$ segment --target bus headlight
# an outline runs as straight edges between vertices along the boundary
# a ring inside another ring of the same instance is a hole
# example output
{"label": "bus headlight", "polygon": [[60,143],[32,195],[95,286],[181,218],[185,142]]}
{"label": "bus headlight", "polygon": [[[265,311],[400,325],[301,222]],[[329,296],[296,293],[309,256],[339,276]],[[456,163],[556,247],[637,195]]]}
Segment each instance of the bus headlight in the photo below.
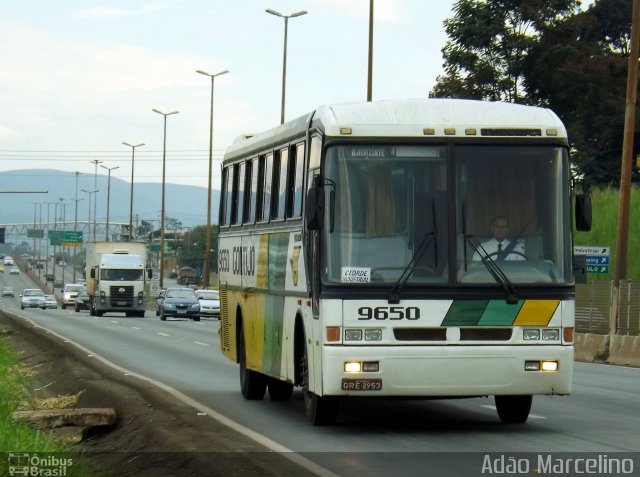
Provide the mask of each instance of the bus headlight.
{"label": "bus headlight", "polygon": [[365,331],[364,335],[365,341],[381,341],[382,339],[382,330],[380,329],[365,329]]}
{"label": "bus headlight", "polygon": [[559,329],[543,329],[542,332],[542,340],[545,341],[558,341],[560,337]]}
{"label": "bus headlight", "polygon": [[539,340],[540,338],[540,330],[538,329],[524,329],[523,332],[523,339],[526,341]]}
{"label": "bus headlight", "polygon": [[345,341],[361,341],[362,339],[363,334],[361,329],[345,329],[345,335],[344,337]]}

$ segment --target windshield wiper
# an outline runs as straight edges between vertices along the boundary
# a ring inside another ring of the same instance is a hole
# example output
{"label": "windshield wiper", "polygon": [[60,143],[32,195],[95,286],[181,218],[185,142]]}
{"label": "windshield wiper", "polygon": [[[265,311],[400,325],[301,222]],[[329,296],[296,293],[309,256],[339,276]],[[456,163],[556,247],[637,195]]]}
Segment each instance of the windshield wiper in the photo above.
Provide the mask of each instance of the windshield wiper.
{"label": "windshield wiper", "polygon": [[[496,282],[502,286],[506,294],[506,302],[509,304],[518,304],[518,298],[517,293],[513,285],[503,271],[498,265],[490,256],[476,237],[472,234],[464,234],[465,243],[469,242],[477,254],[480,256],[480,260],[487,269]],[[466,264],[466,257],[465,259],[465,266]]]}
{"label": "windshield wiper", "polygon": [[437,266],[437,225],[435,203],[436,202],[432,201],[432,230],[426,233],[403,272],[390,291],[388,299],[388,304],[397,304],[400,300],[400,292],[408,280],[415,269],[415,265],[420,259],[431,243],[434,242],[434,260],[436,268]]}

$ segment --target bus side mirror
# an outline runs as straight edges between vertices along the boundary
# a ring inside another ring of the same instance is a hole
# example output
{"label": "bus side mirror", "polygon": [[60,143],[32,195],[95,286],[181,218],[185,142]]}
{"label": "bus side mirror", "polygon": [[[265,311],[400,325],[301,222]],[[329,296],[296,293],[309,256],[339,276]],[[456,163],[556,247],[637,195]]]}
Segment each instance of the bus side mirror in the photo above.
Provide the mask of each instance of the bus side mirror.
{"label": "bus side mirror", "polygon": [[148,268],[147,271],[147,277],[148,279],[152,279],[153,276],[153,272],[152,268]]}
{"label": "bus side mirror", "polygon": [[305,207],[306,225],[309,230],[322,230],[324,213],[324,189],[320,186],[312,186],[308,191],[306,199]]}
{"label": "bus side mirror", "polygon": [[592,224],[592,206],[590,194],[586,193],[582,194],[577,194],[575,200],[575,219],[576,229],[579,231],[590,231]]}
{"label": "bus side mirror", "polygon": [[96,273],[95,268],[92,268],[90,271],[90,277],[93,279],[97,278],[96,277]]}

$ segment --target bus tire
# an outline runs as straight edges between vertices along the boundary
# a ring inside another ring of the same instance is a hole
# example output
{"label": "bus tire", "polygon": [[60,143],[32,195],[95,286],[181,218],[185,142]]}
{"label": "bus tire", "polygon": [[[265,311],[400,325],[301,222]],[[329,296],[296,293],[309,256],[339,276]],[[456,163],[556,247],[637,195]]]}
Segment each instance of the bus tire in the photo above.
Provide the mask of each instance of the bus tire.
{"label": "bus tire", "polygon": [[244,334],[242,326],[239,329],[239,345],[238,350],[240,367],[239,368],[241,391],[244,398],[248,400],[261,400],[265,396],[267,385],[267,381],[266,376],[262,374],[247,368],[246,363],[246,354]]}
{"label": "bus tire", "polygon": [[530,411],[532,403],[532,396],[530,395],[501,396],[495,395],[495,403],[498,415],[502,423],[509,424],[521,424],[527,421]]}
{"label": "bus tire", "polygon": [[293,384],[274,378],[269,378],[267,385],[268,392],[271,400],[282,401],[288,400],[292,396],[293,390]]}
{"label": "bus tire", "polygon": [[335,421],[338,411],[338,400],[335,398],[319,396],[309,390],[309,363],[307,351],[307,346],[305,345],[301,363],[302,381],[303,394],[304,398],[305,412],[306,416],[313,425],[318,426],[330,425]]}

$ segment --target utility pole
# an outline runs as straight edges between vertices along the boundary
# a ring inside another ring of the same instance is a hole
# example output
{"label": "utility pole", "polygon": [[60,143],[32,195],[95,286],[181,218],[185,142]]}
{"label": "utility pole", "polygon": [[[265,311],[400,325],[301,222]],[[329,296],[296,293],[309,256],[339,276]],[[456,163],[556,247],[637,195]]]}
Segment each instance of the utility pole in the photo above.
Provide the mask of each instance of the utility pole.
{"label": "utility pole", "polygon": [[631,42],[629,60],[626,96],[625,121],[623,140],[620,187],[620,204],[618,214],[618,223],[614,277],[612,295],[612,303],[610,315],[610,336],[617,334],[620,303],[620,282],[627,277],[627,266],[628,244],[630,197],[632,165],[633,141],[634,137],[637,95],[638,73],[638,61],[640,37],[640,0],[634,0],[632,10]]}

